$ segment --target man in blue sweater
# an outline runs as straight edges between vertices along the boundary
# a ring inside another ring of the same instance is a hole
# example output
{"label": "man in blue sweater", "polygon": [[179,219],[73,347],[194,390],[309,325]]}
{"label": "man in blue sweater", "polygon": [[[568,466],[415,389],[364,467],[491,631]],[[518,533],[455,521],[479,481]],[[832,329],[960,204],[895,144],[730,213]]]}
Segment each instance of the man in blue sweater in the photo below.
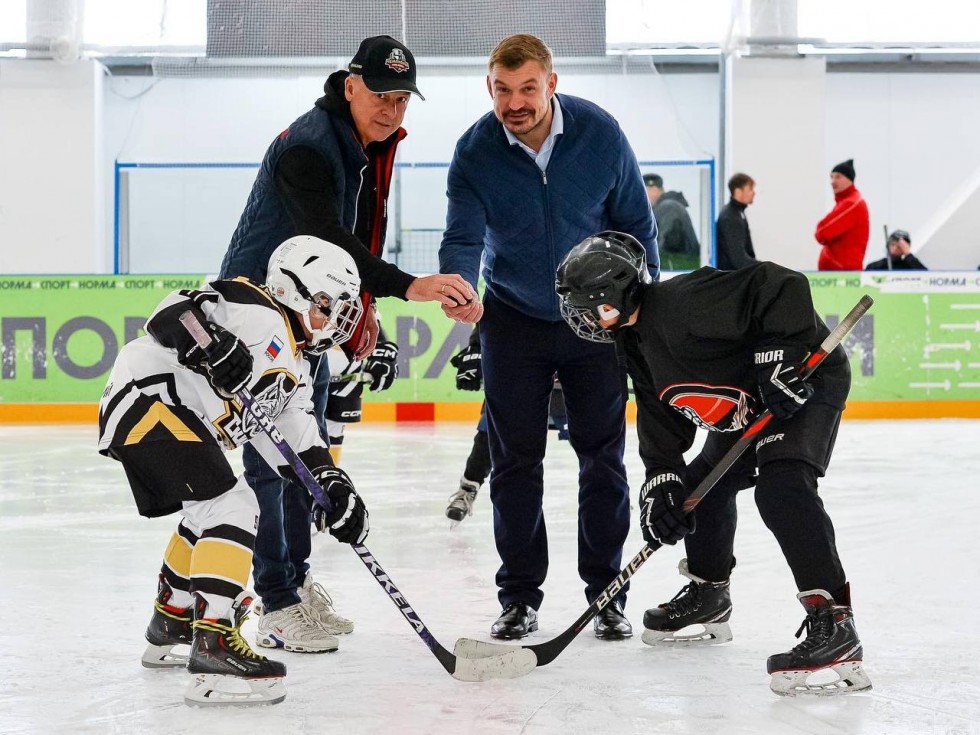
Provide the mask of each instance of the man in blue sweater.
{"label": "man in blue sweater", "polygon": [[[542,500],[549,399],[555,374],[564,388],[571,443],[579,458],[578,570],[590,602],[618,575],[629,524],[629,492],[623,460],[625,432],[626,375],[611,346],[579,341],[561,317],[554,284],[557,266],[570,249],[588,235],[607,228],[628,232],[644,244],[653,277],[659,276],[656,230],[635,156],[616,120],[596,105],[576,97],[555,94],[557,80],[550,49],[537,37],[520,33],[502,40],[489,57],[487,84],[494,108],[460,137],[449,171],[447,228],[440,249],[440,270],[476,283],[482,255],[486,288],[481,343],[492,469],[490,488],[496,544],[502,563],[496,577],[502,613],[490,630],[493,638],[518,639],[535,630],[549,559]],[[633,634],[623,611],[626,589],[596,617],[596,637],[621,640]],[[442,306],[449,317],[461,316],[465,307]]]}

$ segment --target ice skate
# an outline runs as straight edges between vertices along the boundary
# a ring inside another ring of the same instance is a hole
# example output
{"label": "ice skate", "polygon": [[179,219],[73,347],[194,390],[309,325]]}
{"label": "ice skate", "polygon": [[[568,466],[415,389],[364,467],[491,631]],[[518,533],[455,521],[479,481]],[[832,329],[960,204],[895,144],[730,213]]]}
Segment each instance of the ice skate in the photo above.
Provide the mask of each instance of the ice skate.
{"label": "ice skate", "polygon": [[354,631],[354,622],[337,613],[333,606],[332,598],[322,585],[313,581],[312,575],[308,573],[303,585],[298,591],[302,603],[306,605],[312,612],[312,617],[317,620],[326,632],[333,635],[347,634]]}
{"label": "ice skate", "polygon": [[822,589],[800,592],[798,596],[808,615],[796,634],[797,638],[806,629],[806,638],[789,652],[773,655],[768,658],[767,669],[771,676],[770,689],[779,696],[812,695],[836,695],[870,690],[873,686],[863,667],[863,649],[857,634],[850,605],[837,605],[830,594]]}
{"label": "ice skate", "polygon": [[286,668],[284,664],[270,660],[254,652],[241,635],[241,626],[246,619],[251,597],[244,591],[233,602],[229,619],[210,620],[201,617],[205,603],[199,598],[197,619],[193,622],[193,641],[187,668],[194,678],[185,695],[185,702],[193,706],[275,704],[284,701],[286,694],[284,683]]}
{"label": "ice skate", "polygon": [[451,521],[450,528],[454,528],[468,516],[472,515],[473,505],[475,501],[480,487],[478,483],[468,480],[465,476],[460,479],[459,489],[450,497],[446,510],[446,515]]}
{"label": "ice skate", "polygon": [[321,624],[310,606],[301,602],[280,610],[268,612],[264,611],[259,620],[256,640],[259,646],[270,648],[282,648],[287,651],[305,653],[320,653],[336,651],[340,645],[336,636],[327,632]]}
{"label": "ice skate", "polygon": [[159,580],[157,597],[154,601],[154,612],[145,634],[148,644],[142,656],[142,666],[149,668],[183,668],[187,665],[188,656],[185,648],[180,652],[174,652],[176,646],[190,646],[192,637],[193,608],[179,608],[169,604],[172,597],[172,589],[161,573]]}
{"label": "ice skate", "polygon": [[[732,610],[729,582],[709,582],[693,575],[688,571],[687,560],[682,558],[678,567],[681,574],[692,580],[671,601],[647,610],[644,615],[644,632],[641,640],[648,645],[666,645],[673,644],[696,645],[723,644],[732,640],[732,634],[728,622]],[[699,626],[690,633],[681,633],[686,627]]]}

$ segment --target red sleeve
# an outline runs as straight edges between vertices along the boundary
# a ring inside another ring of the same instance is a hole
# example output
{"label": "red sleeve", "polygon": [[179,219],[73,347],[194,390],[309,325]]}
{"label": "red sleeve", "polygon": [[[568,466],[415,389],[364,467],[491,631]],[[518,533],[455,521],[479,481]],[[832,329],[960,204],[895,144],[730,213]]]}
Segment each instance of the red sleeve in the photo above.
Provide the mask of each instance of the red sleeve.
{"label": "red sleeve", "polygon": [[832,211],[819,222],[815,231],[815,239],[822,244],[826,244],[854,227],[858,220],[860,212],[860,204],[864,201],[860,195],[852,197],[847,197],[838,202]]}

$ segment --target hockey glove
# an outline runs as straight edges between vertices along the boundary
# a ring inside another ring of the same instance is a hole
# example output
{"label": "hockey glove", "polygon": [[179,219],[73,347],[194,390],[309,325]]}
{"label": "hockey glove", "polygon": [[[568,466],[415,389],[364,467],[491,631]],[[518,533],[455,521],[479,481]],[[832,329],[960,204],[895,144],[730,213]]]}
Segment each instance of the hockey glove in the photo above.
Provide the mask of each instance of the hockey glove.
{"label": "hockey glove", "polygon": [[201,372],[205,372],[209,382],[218,394],[226,398],[231,398],[240,390],[248,385],[251,377],[253,358],[246,345],[233,334],[221,326],[211,321],[204,321],[203,324],[213,340],[206,354],[196,345],[185,354],[178,357],[178,361],[184,366]]}
{"label": "hockey glove", "polygon": [[392,341],[383,341],[378,343],[374,350],[365,362],[365,369],[372,377],[371,392],[378,392],[386,390],[392,386],[394,380],[398,375],[398,367],[396,363],[398,352],[398,346]]}
{"label": "hockey glove", "polygon": [[468,345],[451,359],[451,365],[457,369],[456,386],[458,390],[469,391],[479,391],[482,387],[482,357],[480,345]]}
{"label": "hockey glove", "polygon": [[312,472],[334,507],[328,511],[314,501],[313,512],[313,522],[319,532],[328,532],[342,543],[361,544],[369,533],[369,514],[362,500],[355,490],[349,477],[342,469],[328,465]]}
{"label": "hockey glove", "polygon": [[768,345],[755,350],[754,361],[758,371],[758,385],[763,402],[776,418],[785,419],[794,415],[813,394],[813,387],[803,381],[802,375],[807,352],[803,347],[796,345],[786,345],[778,346]]}
{"label": "hockey glove", "polygon": [[689,533],[694,533],[696,526],[695,517],[691,514],[685,514],[682,507],[688,495],[679,475],[671,472],[665,472],[648,479],[642,487],[640,495],[640,521],[643,538],[651,546],[656,548],[663,544],[672,545]]}

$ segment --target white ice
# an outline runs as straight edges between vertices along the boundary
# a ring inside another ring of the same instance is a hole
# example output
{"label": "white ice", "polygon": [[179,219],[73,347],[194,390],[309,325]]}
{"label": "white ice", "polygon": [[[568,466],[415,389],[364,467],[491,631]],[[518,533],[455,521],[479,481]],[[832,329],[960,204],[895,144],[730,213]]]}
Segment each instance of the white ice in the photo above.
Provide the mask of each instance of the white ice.
{"label": "white ice", "polygon": [[[980,421],[845,421],[821,494],[836,526],[839,549],[851,583],[857,622],[874,691],[848,697],[779,699],[768,690],[765,657],[791,647],[802,615],[790,573],[747,492],[740,496],[740,525],[736,543],[738,566],[732,580],[734,642],[716,648],[662,651],[640,643],[643,610],[672,598],[685,581],[676,574],[679,548],[658,551],[635,577],[626,610],[638,634],[628,642],[599,642],[588,628],[552,663],[516,680],[464,683],[450,678],[348,547],[318,536],[313,569],[357,628],[333,655],[274,654],[288,664],[287,699],[279,706],[208,710],[183,705],[186,672],[146,670],[139,664],[161,556],[176,521],[138,517],[119,464],[96,455],[94,427],[0,427],[0,666],[0,732],[5,733],[384,733],[814,733],[883,734],[980,733],[980,636],[976,635],[980,597],[976,529],[980,513]],[[452,532],[443,513],[469,450],[472,425],[361,425],[350,429],[343,461],[372,511],[368,545],[437,639],[449,650],[458,637],[488,638],[488,629],[499,610],[493,578],[497,565],[487,492],[478,497],[474,515]],[[528,641],[544,642],[563,632],[587,606],[576,570],[576,468],[570,447],[552,435],[546,467],[546,507],[551,563],[539,629]],[[635,488],[642,474],[631,427],[627,462]],[[634,527],[626,544],[626,559],[640,549],[642,538]]]}

